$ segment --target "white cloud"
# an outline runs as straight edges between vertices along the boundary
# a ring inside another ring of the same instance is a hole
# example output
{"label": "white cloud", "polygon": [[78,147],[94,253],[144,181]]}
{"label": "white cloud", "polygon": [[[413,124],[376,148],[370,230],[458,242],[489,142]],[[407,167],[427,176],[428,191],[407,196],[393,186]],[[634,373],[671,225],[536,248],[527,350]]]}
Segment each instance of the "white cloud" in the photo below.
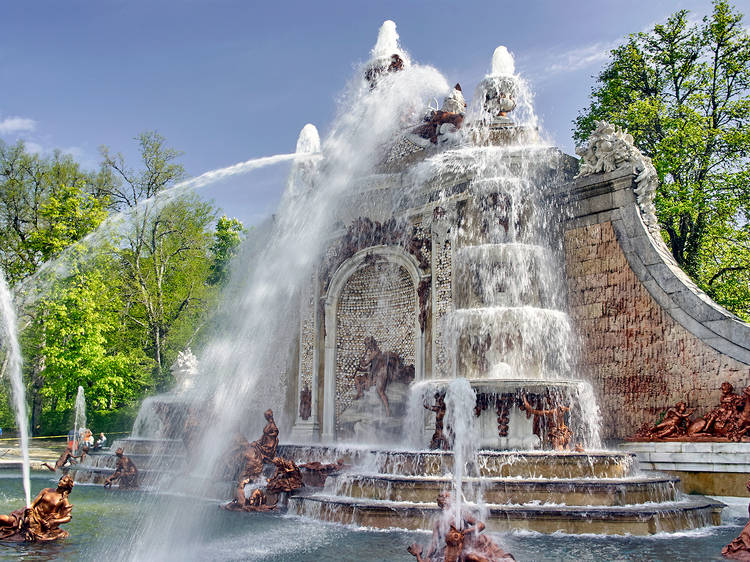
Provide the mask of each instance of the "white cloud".
{"label": "white cloud", "polygon": [[549,73],[561,73],[572,72],[595,65],[600,64],[608,59],[610,51],[620,44],[621,40],[610,42],[599,42],[586,46],[574,48],[555,55],[545,69]]}
{"label": "white cloud", "polygon": [[36,128],[36,123],[33,119],[16,116],[7,117],[0,122],[0,134],[8,134],[26,131],[32,131]]}

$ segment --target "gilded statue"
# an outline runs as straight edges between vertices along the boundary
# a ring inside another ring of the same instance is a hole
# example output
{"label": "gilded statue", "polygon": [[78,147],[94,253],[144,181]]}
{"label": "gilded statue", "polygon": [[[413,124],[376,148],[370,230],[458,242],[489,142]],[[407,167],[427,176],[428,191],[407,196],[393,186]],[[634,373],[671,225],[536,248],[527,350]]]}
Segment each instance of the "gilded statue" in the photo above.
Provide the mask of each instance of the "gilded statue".
{"label": "gilded statue", "polygon": [[73,505],[69,503],[68,497],[73,488],[74,484],[73,478],[66,474],[60,479],[56,488],[46,488],[41,491],[28,507],[18,509],[7,515],[0,515],[0,540],[18,542],[47,542],[65,538],[69,536],[68,532],[60,528],[60,525],[71,522]]}

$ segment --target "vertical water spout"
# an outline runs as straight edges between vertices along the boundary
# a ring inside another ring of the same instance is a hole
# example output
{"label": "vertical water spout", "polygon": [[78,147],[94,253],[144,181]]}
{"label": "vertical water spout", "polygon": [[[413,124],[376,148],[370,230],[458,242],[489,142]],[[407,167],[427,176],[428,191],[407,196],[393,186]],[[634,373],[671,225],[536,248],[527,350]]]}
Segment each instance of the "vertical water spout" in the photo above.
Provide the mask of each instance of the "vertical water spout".
{"label": "vertical water spout", "polygon": [[78,448],[81,448],[80,436],[79,434],[82,429],[86,427],[86,407],[84,390],[82,386],[78,386],[75,404],[74,433],[74,439],[78,444]]}
{"label": "vertical water spout", "polygon": [[463,480],[469,466],[475,463],[477,438],[474,425],[475,420],[474,409],[476,402],[476,395],[469,382],[466,378],[457,378],[448,385],[445,398],[446,408],[446,423],[453,450],[453,495],[451,505],[455,513],[455,528],[461,528],[461,519],[463,495]]}
{"label": "vertical water spout", "polygon": [[15,310],[10,290],[7,285],[2,271],[0,271],[0,318],[2,319],[3,337],[6,349],[6,372],[10,380],[21,448],[22,458],[22,468],[23,482],[26,506],[30,506],[30,472],[28,422],[24,387],[22,375],[22,358],[17,335],[17,323]]}

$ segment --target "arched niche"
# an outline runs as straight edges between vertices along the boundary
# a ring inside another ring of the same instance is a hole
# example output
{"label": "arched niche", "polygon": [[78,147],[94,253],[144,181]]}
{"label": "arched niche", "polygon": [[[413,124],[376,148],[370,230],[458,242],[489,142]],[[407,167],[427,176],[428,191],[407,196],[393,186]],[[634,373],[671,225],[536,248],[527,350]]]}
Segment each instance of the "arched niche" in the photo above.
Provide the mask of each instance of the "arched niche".
{"label": "arched niche", "polygon": [[[324,303],[325,333],[324,358],[322,442],[333,442],[336,438],[337,404],[341,407],[340,398],[352,399],[354,380],[346,381],[337,380],[343,364],[349,364],[356,353],[351,350],[359,343],[355,338],[372,335],[381,342],[394,336],[383,332],[390,317],[378,317],[381,312],[376,303],[367,304],[366,295],[362,300],[360,325],[368,320],[376,333],[365,333],[355,319],[346,319],[342,327],[340,315],[342,305],[346,306],[354,285],[360,286],[367,285],[366,274],[372,268],[390,268],[408,281],[408,293],[411,312],[405,326],[400,326],[394,333],[411,334],[412,342],[405,346],[392,345],[393,349],[387,349],[388,343],[383,346],[383,351],[402,351],[406,348],[412,348],[416,381],[424,377],[425,338],[419,323],[419,304],[417,289],[422,278],[416,259],[401,248],[388,246],[374,246],[360,251],[341,264],[332,276]],[[406,286],[398,278],[394,286],[397,291],[402,291]],[[342,330],[346,330],[347,341],[341,341]],[[387,293],[388,286],[381,288]],[[395,298],[399,295],[386,295]],[[345,347],[346,351],[339,351]]]}

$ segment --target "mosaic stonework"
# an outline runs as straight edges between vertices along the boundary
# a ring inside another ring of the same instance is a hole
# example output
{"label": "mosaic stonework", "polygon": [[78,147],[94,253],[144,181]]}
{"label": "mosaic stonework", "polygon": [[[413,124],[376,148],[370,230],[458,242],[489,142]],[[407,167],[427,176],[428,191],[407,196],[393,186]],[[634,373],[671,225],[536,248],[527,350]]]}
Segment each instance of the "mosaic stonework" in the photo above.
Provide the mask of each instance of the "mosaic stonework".
{"label": "mosaic stonework", "polygon": [[313,280],[311,279],[309,284],[303,293],[301,310],[300,364],[300,368],[301,378],[299,388],[312,387],[312,380],[314,353],[316,339],[314,317],[314,311],[315,301],[313,293]]}
{"label": "mosaic stonework", "polygon": [[406,364],[414,364],[416,351],[416,321],[418,310],[415,286],[408,272],[403,268],[381,258],[372,260],[352,274],[342,289],[336,313],[336,419],[351,404],[356,393],[354,380],[355,368],[365,350],[364,341],[367,336],[375,337],[381,350],[396,352]]}
{"label": "mosaic stonework", "polygon": [[748,367],[710,347],[673,320],[669,313],[655,301],[630,267],[619,245],[611,221],[570,230],[565,233],[565,251],[571,313],[581,339],[581,364],[596,390],[603,419],[603,438],[624,438],[631,435],[646,422],[651,423],[669,406],[685,399],[699,411],[706,411],[716,403],[722,381],[730,381],[738,390],[746,387],[750,372]]}
{"label": "mosaic stonework", "polygon": [[441,378],[450,375],[451,366],[449,354],[444,341],[443,332],[444,317],[453,309],[452,284],[452,263],[451,242],[447,240],[436,246],[437,252],[433,265],[434,289],[432,297],[432,306],[434,310],[433,336],[435,343],[435,356],[433,360],[433,373],[432,378]]}

